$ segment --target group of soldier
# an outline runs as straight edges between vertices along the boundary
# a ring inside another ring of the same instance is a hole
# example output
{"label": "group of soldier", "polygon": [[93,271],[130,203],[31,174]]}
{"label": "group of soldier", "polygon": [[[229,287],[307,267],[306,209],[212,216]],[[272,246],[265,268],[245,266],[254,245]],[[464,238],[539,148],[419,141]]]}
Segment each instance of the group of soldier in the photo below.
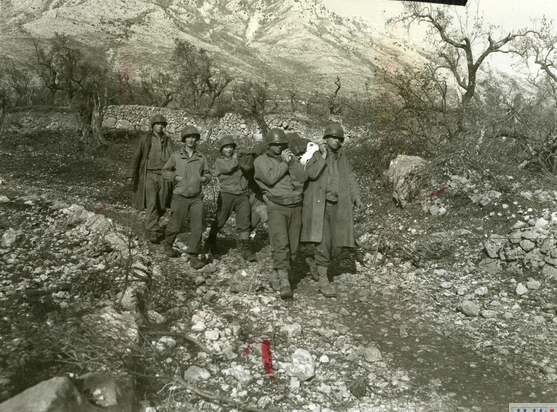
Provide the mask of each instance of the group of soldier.
{"label": "group of soldier", "polygon": [[[238,249],[245,261],[255,261],[256,257],[250,247],[250,233],[260,221],[267,221],[274,268],[269,275],[270,286],[284,299],[293,297],[289,278],[291,263],[295,260],[300,242],[313,244],[314,255],[305,259],[320,292],[327,297],[336,297],[336,292],[328,277],[328,266],[343,247],[355,247],[352,205],[363,209],[359,188],[348,160],[341,150],[344,139],[344,129],[336,122],[328,125],[323,134],[323,142],[317,144],[294,133],[287,133],[279,128],[273,128],[266,135],[264,141],[255,145],[249,153],[238,153],[233,136],[225,135],[218,142],[220,154],[213,168],[220,185],[216,215],[204,246],[211,253],[216,253],[217,236],[233,212],[235,213]],[[206,157],[197,150],[201,132],[191,124],[181,131],[182,148],[178,150],[170,137],[164,132],[167,122],[163,115],[157,114],[151,118],[151,130],[141,138],[132,160],[128,178],[133,185],[133,206],[140,210],[146,209],[145,228],[152,243],[162,242],[165,256],[178,257],[172,244],[188,220],[190,231],[187,248],[190,266],[200,270],[206,263],[198,257],[202,254],[204,202],[202,186],[210,182],[213,177]],[[160,228],[159,220],[169,206],[171,211],[170,220],[163,233]]]}

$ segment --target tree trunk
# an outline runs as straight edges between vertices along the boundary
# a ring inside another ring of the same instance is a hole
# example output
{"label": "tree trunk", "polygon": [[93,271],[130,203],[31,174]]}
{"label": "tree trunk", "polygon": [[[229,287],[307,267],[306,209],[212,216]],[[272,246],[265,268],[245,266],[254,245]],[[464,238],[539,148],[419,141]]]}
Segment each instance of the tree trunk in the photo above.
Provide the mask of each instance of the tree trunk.
{"label": "tree trunk", "polygon": [[105,104],[100,104],[95,98],[91,119],[91,130],[93,138],[99,146],[106,147],[108,146],[108,143],[104,137],[102,131],[102,124],[104,117],[104,110]]}

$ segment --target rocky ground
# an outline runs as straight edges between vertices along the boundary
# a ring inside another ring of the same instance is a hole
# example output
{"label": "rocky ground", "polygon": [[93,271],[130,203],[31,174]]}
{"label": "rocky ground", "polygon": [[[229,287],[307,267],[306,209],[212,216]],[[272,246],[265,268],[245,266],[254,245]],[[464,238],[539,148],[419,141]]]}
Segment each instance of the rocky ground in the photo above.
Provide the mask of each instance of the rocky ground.
{"label": "rocky ground", "polygon": [[[86,372],[99,371],[135,377],[135,393],[144,411],[241,410],[320,411],[476,411],[503,410],[512,402],[554,402],[557,364],[554,353],[557,326],[553,246],[557,224],[552,214],[557,196],[549,186],[532,189],[532,181],[516,179],[505,185],[477,176],[451,176],[442,186],[430,188],[433,194],[446,185],[446,191],[398,209],[391,203],[389,190],[380,185],[367,192],[368,212],[357,216],[357,233],[362,248],[356,253],[345,252],[331,271],[340,295],[330,300],[319,295],[303,261],[304,249],[293,271],[294,300],[283,301],[267,287],[266,277],[272,261],[264,227],[254,235],[258,262],[244,263],[233,248],[231,224],[220,237],[222,254],[200,272],[189,268],[185,255],[174,260],[164,257],[161,246],[147,243],[141,229],[141,217],[126,204],[129,190],[121,184],[133,141],[119,139],[112,142],[111,153],[80,153],[79,147],[56,148],[33,140],[15,145],[2,141],[0,200],[0,309],[0,401],[52,376],[70,376],[74,380]],[[184,248],[184,236],[177,246]]]}

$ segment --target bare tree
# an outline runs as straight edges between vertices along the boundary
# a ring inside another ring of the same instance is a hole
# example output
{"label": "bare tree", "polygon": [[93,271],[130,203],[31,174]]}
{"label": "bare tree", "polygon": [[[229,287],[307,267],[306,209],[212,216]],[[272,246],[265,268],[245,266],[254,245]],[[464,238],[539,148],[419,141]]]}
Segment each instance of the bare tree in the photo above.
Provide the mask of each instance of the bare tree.
{"label": "bare tree", "polygon": [[336,87],[333,93],[329,96],[328,95],[328,100],[329,114],[334,116],[335,115],[339,115],[342,111],[342,106],[339,101],[338,94],[341,88],[341,81],[340,76],[337,76],[337,77],[334,83]]}
{"label": "bare tree", "polygon": [[189,43],[184,41],[176,40],[176,44],[174,52],[174,58],[177,66],[179,83],[182,94],[182,100],[186,102],[190,101],[194,108],[198,109],[202,107],[203,102],[207,108],[212,108],[216,100],[223,92],[233,79],[226,70],[218,66],[209,52],[203,49],[199,49]]}
{"label": "bare tree", "polygon": [[235,85],[233,89],[234,106],[243,114],[254,119],[257,123],[264,136],[268,130],[268,126],[265,120],[265,115],[270,113],[278,107],[278,103],[271,92],[267,83],[262,84],[250,81],[244,81]]}
{"label": "bare tree", "polygon": [[404,10],[401,16],[390,20],[388,24],[394,24],[398,21],[404,22],[408,29],[415,24],[425,23],[428,27],[428,38],[436,49],[441,62],[439,67],[444,67],[450,71],[459,87],[465,92],[460,100],[464,109],[476,94],[478,70],[490,54],[501,52],[509,52],[508,45],[514,40],[526,34],[525,30],[511,32],[498,35],[496,27],[485,23],[479,13],[471,11],[473,4],[469,3],[465,17],[451,14],[451,9],[446,6],[425,5],[420,2],[407,2],[403,2]]}

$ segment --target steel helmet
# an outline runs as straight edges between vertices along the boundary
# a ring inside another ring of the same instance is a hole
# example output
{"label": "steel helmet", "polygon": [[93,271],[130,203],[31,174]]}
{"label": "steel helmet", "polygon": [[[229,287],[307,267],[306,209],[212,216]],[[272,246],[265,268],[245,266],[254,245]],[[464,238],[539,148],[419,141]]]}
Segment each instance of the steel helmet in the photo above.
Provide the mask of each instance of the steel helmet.
{"label": "steel helmet", "polygon": [[185,141],[186,136],[195,136],[199,139],[200,138],[200,134],[198,130],[195,126],[191,125],[187,125],[181,132],[181,138],[182,142]]}
{"label": "steel helmet", "polygon": [[222,150],[223,147],[227,145],[233,145],[235,148],[237,144],[236,143],[234,140],[232,135],[225,135],[219,140],[218,144],[219,150]]}
{"label": "steel helmet", "polygon": [[266,138],[266,143],[269,144],[288,144],[288,141],[285,133],[282,129],[278,128],[273,128],[267,133]]}
{"label": "steel helmet", "polygon": [[165,126],[167,125],[167,121],[165,117],[161,114],[157,114],[151,117],[151,119],[150,124],[151,122],[151,128],[154,124],[158,123],[161,123],[165,125]]}
{"label": "steel helmet", "polygon": [[332,137],[341,138],[339,139],[344,139],[344,132],[342,127],[340,123],[336,122],[335,122],[328,125],[324,132],[323,138]]}

